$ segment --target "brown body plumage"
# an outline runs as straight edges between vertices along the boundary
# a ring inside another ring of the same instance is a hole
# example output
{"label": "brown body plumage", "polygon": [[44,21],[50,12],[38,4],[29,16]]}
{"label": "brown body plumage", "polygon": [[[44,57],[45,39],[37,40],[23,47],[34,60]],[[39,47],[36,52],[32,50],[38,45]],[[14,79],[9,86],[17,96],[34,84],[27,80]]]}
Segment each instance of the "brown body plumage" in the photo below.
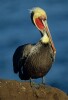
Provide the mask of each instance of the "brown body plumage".
{"label": "brown body plumage", "polygon": [[[43,30],[38,29],[41,31],[42,35],[42,37],[39,41],[39,42],[33,45],[34,44],[29,44],[23,45],[17,48],[13,56],[13,60],[14,72],[17,73],[19,72],[19,77],[23,80],[27,80],[31,78],[35,79],[38,78],[42,77],[47,74],[47,73],[51,67],[55,56],[55,52],[53,48],[52,47],[52,42],[49,38],[49,35],[46,29],[43,34],[42,31]],[[34,11],[37,9],[33,10]],[[36,19],[36,16],[35,17]],[[34,18],[33,19],[34,21]]]}

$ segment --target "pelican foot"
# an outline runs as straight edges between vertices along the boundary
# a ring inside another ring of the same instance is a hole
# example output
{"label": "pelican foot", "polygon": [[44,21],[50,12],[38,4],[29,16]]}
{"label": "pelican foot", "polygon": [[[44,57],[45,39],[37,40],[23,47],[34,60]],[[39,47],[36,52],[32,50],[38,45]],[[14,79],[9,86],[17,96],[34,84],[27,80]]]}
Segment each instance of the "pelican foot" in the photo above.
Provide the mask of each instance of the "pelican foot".
{"label": "pelican foot", "polygon": [[32,88],[37,88],[37,90],[40,86],[40,85],[34,82],[31,82],[30,85]]}
{"label": "pelican foot", "polygon": [[39,84],[40,87],[45,87],[46,84],[44,83]]}

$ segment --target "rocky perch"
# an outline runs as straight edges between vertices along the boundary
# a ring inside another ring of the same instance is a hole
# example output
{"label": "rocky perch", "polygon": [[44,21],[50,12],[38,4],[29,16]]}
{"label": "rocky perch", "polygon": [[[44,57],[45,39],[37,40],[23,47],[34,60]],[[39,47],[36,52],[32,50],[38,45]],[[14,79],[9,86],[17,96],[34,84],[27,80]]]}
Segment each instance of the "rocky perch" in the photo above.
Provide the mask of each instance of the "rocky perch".
{"label": "rocky perch", "polygon": [[68,96],[62,91],[56,88],[49,86],[45,85],[44,87],[44,85],[40,85],[37,87],[38,86],[33,86],[31,87],[29,82],[21,82],[10,80],[0,80],[0,100],[68,100]]}

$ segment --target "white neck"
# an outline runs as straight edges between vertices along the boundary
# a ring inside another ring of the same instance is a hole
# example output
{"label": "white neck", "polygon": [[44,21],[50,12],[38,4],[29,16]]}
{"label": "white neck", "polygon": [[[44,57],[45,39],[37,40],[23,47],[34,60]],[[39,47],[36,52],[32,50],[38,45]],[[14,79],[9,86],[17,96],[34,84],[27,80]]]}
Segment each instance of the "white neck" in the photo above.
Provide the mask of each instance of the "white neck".
{"label": "white neck", "polygon": [[41,39],[41,42],[46,44],[49,43],[49,38],[46,33],[45,33]]}

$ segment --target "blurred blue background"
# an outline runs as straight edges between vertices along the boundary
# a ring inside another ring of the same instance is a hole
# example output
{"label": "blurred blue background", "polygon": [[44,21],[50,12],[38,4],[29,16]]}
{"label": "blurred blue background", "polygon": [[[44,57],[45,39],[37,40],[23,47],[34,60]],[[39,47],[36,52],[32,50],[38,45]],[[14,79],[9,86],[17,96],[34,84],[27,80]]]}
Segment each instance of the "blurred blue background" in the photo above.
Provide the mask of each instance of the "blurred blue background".
{"label": "blurred blue background", "polygon": [[[21,81],[18,76],[17,74],[14,74],[13,69],[12,60],[13,54],[15,50],[18,46],[23,44],[26,43],[33,43],[37,42],[40,38],[40,34],[38,30],[33,25],[30,18],[29,9],[33,8],[34,7],[38,6],[46,10],[48,17],[48,23],[51,34],[53,38],[54,43],[57,50],[57,53],[55,62],[52,67],[48,74],[46,76],[46,83],[52,86],[54,86],[68,93],[68,0],[28,0],[0,0],[0,79],[5,79],[16,80]],[[39,81],[40,80],[36,81],[39,82]]]}

